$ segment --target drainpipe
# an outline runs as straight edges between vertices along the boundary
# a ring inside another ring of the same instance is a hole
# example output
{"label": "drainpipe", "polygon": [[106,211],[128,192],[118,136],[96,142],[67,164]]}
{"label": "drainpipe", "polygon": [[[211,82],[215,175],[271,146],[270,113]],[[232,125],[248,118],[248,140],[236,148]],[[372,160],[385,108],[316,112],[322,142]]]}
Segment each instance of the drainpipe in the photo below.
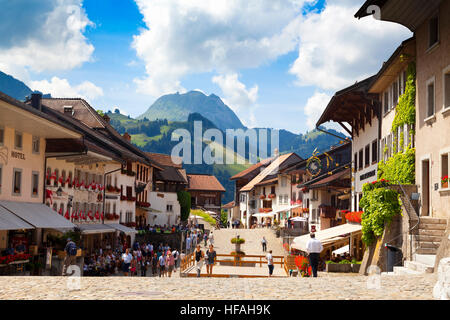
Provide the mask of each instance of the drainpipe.
{"label": "drainpipe", "polygon": [[[340,139],[345,140],[349,138],[347,137],[343,137],[339,136],[327,131],[323,130],[318,127],[316,127],[317,130],[327,134],[331,135]],[[352,140],[352,137],[350,137],[350,140]]]}

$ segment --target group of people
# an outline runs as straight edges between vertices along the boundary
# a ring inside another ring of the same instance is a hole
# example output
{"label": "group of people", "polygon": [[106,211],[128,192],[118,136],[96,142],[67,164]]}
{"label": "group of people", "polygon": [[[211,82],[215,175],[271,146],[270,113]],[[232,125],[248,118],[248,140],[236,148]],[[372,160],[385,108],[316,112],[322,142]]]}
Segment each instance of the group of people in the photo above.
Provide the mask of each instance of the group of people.
{"label": "group of people", "polygon": [[[171,277],[173,272],[179,267],[184,254],[179,252],[176,247],[172,249],[167,243],[165,245],[161,243],[157,247],[150,243],[142,244],[135,242],[132,248],[123,247],[115,250],[106,250],[104,251],[100,248],[98,252],[89,256],[84,258],[83,274],[86,276],[96,276],[121,275],[121,271],[124,276],[139,276],[144,277],[148,276]],[[66,253],[63,270],[63,275],[65,275],[69,265],[75,264],[76,251],[77,247],[71,239],[68,239],[65,249]]]}
{"label": "group of people", "polygon": [[203,232],[202,230],[194,228],[191,228],[187,233],[185,241],[186,253],[191,253],[194,249],[195,251],[196,246],[203,242],[204,246],[207,247],[209,242],[210,245],[214,245],[214,235],[212,231],[208,234],[207,232]]}
{"label": "group of people", "polygon": [[195,264],[197,272],[197,277],[200,277],[201,271],[204,262],[205,263],[207,274],[209,277],[212,275],[213,267],[215,263],[216,255],[217,255],[215,250],[213,244],[209,244],[209,249],[205,251],[205,252],[201,250],[201,245],[199,244],[198,243],[194,252],[195,258]]}

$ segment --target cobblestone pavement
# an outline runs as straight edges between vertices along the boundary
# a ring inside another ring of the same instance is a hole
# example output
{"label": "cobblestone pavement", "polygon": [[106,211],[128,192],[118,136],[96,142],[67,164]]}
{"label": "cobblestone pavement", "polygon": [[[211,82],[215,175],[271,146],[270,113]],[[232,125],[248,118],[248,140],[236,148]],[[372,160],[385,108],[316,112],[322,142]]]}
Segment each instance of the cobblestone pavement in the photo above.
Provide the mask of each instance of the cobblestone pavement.
{"label": "cobblestone pavement", "polygon": [[100,278],[88,277],[81,278],[81,290],[71,291],[67,289],[67,277],[0,277],[0,299],[68,299],[72,300],[95,299],[115,299],[119,300],[148,299],[198,300],[213,299],[281,299],[285,300],[330,299],[344,300],[359,299],[432,299],[432,290],[438,278],[433,274],[417,275],[381,276],[381,289],[367,289],[368,277],[346,274],[333,275],[319,272],[319,278],[260,278],[248,279],[226,278],[156,278],[104,277]]}

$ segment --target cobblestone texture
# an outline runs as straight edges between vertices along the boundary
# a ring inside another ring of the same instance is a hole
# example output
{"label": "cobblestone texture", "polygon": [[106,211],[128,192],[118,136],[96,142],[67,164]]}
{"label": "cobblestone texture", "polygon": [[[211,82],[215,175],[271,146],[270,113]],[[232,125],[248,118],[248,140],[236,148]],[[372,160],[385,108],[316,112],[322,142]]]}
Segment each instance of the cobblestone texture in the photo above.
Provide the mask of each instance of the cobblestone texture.
{"label": "cobblestone texture", "polygon": [[437,279],[434,274],[395,276],[381,276],[381,289],[367,289],[367,283],[368,277],[348,274],[349,275],[319,273],[319,278],[260,278],[248,279],[226,278],[197,278],[105,277],[101,278],[87,277],[81,278],[81,290],[71,291],[67,289],[67,278],[61,277],[0,277],[0,299],[67,299],[72,300],[99,299],[103,300],[114,299],[122,300],[127,299],[167,299],[182,300],[191,299],[195,300],[216,299],[279,299],[287,300],[326,299],[348,300],[357,299],[385,299],[389,300],[404,299],[432,299],[432,291]]}

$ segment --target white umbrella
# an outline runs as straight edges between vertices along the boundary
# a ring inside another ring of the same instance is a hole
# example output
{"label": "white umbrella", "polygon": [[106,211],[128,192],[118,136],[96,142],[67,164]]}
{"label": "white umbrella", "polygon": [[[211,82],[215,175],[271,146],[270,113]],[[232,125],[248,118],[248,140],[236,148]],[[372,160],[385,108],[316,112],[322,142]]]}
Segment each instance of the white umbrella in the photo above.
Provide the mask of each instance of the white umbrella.
{"label": "white umbrella", "polygon": [[289,220],[294,221],[302,221],[304,222],[308,220],[304,217],[294,217]]}
{"label": "white umbrella", "polygon": [[340,248],[333,251],[332,253],[336,254],[336,255],[345,253],[349,252],[349,245],[347,245],[345,246]]}

